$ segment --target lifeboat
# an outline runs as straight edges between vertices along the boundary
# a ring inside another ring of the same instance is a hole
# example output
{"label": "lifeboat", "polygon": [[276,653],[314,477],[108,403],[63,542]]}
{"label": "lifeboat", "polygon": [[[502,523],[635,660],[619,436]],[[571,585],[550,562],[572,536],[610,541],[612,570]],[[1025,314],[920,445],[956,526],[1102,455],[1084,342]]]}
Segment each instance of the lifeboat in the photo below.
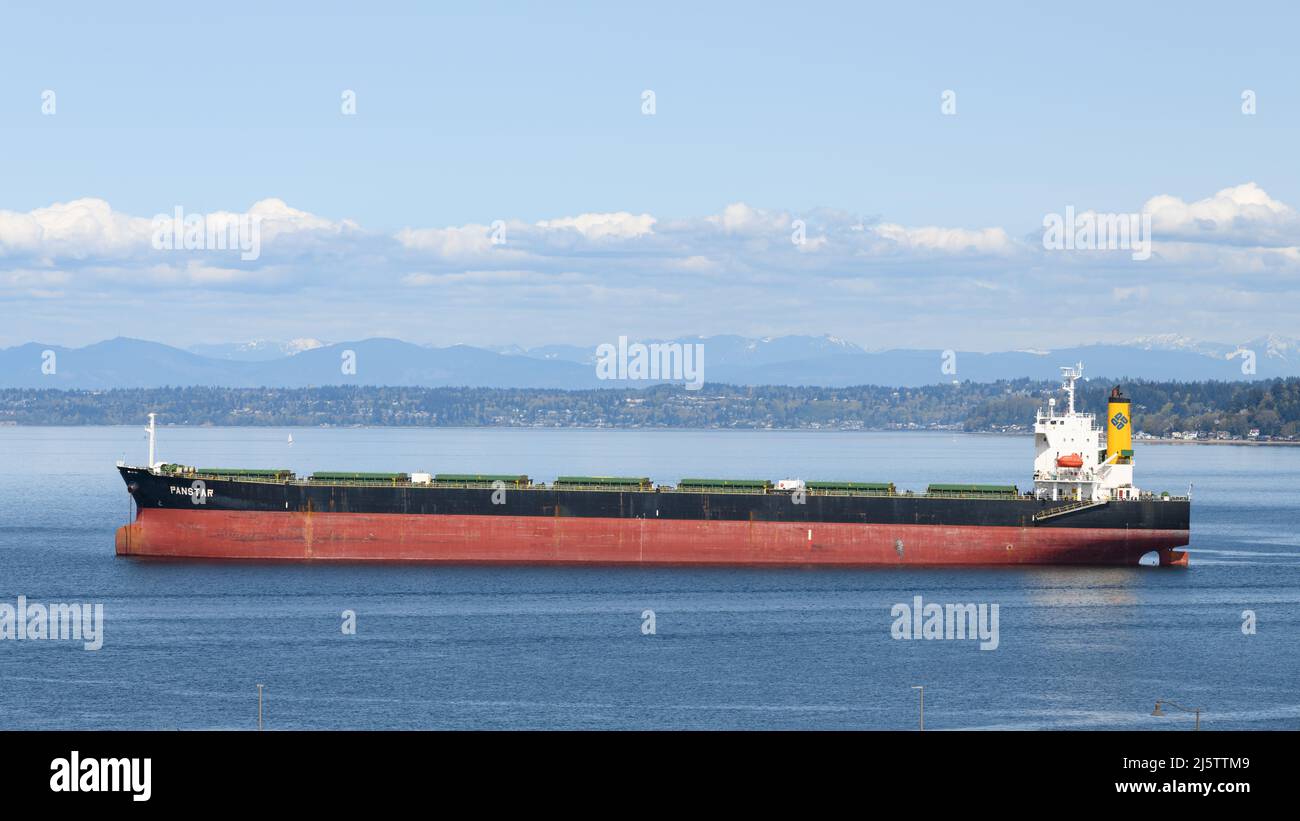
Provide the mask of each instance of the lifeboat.
{"label": "lifeboat", "polygon": [[1058,467],[1065,468],[1081,468],[1083,465],[1083,459],[1081,454],[1076,453],[1063,456],[1057,458],[1056,463]]}

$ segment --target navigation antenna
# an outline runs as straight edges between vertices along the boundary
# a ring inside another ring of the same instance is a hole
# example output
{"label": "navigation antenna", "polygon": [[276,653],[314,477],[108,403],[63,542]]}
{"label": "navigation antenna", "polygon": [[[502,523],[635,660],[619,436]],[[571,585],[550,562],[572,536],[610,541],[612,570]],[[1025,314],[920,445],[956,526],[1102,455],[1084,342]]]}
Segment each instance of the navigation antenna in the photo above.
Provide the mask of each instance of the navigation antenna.
{"label": "navigation antenna", "polygon": [[1062,373],[1063,381],[1063,390],[1067,393],[1068,401],[1068,414],[1072,416],[1075,412],[1075,381],[1082,377],[1083,367],[1081,361],[1074,366],[1062,366],[1060,369]]}
{"label": "navigation antenna", "polygon": [[155,463],[156,439],[156,428],[155,423],[156,413],[148,413],[149,424],[146,430],[148,434],[148,459],[147,468],[152,470]]}

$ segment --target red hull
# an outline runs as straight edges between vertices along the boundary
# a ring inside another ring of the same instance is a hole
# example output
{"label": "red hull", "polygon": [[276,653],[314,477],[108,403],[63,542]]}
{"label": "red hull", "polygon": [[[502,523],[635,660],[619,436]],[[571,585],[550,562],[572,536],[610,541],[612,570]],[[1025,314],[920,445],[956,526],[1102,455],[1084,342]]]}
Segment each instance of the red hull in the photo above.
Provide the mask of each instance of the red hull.
{"label": "red hull", "polygon": [[1144,554],[1157,550],[1162,565],[1186,565],[1187,553],[1173,549],[1188,542],[1187,530],[1141,530],[849,524],[816,524],[683,520],[216,511],[143,509],[135,522],[118,529],[115,548],[119,555],[178,558],[337,561],[408,561],[458,563],[543,564],[726,565],[795,566],[805,565],[872,566],[1052,564],[1135,565]]}

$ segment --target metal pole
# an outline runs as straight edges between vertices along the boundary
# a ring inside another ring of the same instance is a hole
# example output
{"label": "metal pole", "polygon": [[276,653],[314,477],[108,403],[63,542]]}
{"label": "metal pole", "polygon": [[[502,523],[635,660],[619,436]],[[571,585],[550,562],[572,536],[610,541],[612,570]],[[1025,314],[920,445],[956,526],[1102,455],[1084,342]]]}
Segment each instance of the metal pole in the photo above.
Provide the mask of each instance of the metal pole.
{"label": "metal pole", "polygon": [[263,684],[260,683],[256,685],[258,689],[258,731],[262,731],[263,727]]}
{"label": "metal pole", "polygon": [[155,419],[157,414],[153,413],[148,413],[149,420],[148,435],[149,440],[148,453],[148,463],[146,466],[149,470],[153,469],[156,456],[155,444],[156,434]]}

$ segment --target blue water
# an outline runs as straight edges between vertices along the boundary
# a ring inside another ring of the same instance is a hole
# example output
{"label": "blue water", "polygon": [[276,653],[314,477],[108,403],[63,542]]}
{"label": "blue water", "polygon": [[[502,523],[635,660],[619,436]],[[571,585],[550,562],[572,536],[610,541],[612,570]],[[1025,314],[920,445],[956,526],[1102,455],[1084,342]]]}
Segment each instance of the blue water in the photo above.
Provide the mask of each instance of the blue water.
{"label": "blue water", "polygon": [[[113,530],[128,517],[128,498],[112,466],[117,459],[144,462],[144,438],[138,428],[0,428],[0,601],[103,602],[106,622],[104,648],[91,653],[75,642],[0,640],[0,728],[248,728],[256,725],[257,683],[264,683],[267,728],[908,728],[916,725],[916,685],[925,685],[927,728],[1191,728],[1188,715],[1149,716],[1157,697],[1204,708],[1205,728],[1300,728],[1300,448],[1143,445],[1137,454],[1140,486],[1181,493],[1194,481],[1192,566],[1189,570],[1125,569],[833,570],[371,567],[148,562],[113,557]],[[918,490],[930,481],[1026,482],[1032,444],[1029,438],[918,433],[166,428],[160,432],[160,458],[195,463],[294,468],[526,473],[543,480],[565,472],[646,475],[667,483],[688,474],[882,480]],[[894,641],[890,608],[917,595],[929,602],[999,604],[1000,647],[982,652],[974,641]],[[357,612],[357,635],[343,635],[341,611]],[[1258,634],[1242,635],[1242,613],[1256,612]],[[656,634],[642,635],[642,612],[654,610]]]}

